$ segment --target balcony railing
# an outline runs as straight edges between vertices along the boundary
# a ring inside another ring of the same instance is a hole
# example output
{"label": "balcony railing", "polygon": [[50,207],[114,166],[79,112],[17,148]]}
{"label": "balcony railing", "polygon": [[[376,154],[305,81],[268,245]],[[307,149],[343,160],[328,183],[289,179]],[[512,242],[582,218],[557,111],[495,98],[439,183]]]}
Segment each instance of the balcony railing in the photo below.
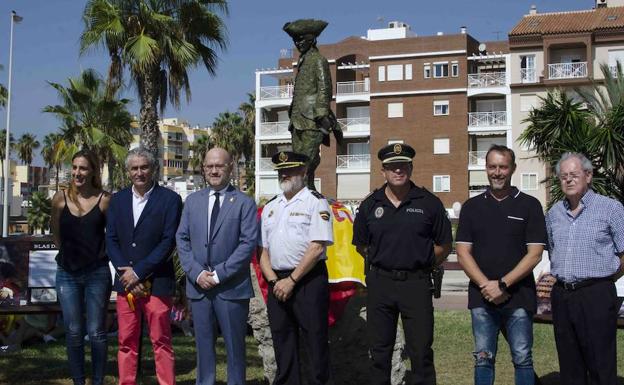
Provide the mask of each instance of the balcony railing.
{"label": "balcony railing", "polygon": [[370,131],[370,117],[359,117],[357,118],[342,118],[337,120],[343,132],[357,132]]}
{"label": "balcony railing", "polygon": [[337,155],[337,169],[370,169],[370,154],[352,154],[350,155]]}
{"label": "balcony railing", "polygon": [[587,77],[587,62],[576,62],[574,63],[562,63],[548,64],[549,75],[549,79],[559,79],[582,78]]}
{"label": "balcony railing", "polygon": [[276,86],[260,87],[260,100],[282,99],[285,98],[292,98],[293,93],[294,85],[285,85],[281,86]]}
{"label": "balcony railing", "polygon": [[289,121],[278,121],[274,122],[262,122],[260,126],[260,134],[269,136],[272,135],[282,135],[290,133],[288,132]]}
{"label": "balcony railing", "polygon": [[506,125],[506,111],[496,111],[492,112],[469,112],[469,126],[485,127],[490,126],[499,126]]}
{"label": "balcony railing", "polygon": [[506,77],[505,72],[484,72],[486,73],[468,74],[468,88],[475,88],[498,87],[506,85]]}
{"label": "balcony railing", "polygon": [[521,82],[524,83],[533,83],[537,82],[536,70],[532,68],[521,68]]}
{"label": "balcony railing", "polygon": [[351,81],[349,82],[337,82],[337,95],[344,95],[361,94],[370,93],[369,86],[369,81]]}
{"label": "balcony railing", "polygon": [[469,151],[468,156],[469,154],[469,158],[468,162],[469,166],[485,166],[486,162],[486,157],[487,151]]}
{"label": "balcony railing", "polygon": [[271,158],[260,158],[259,171],[274,171],[273,164],[271,160]]}

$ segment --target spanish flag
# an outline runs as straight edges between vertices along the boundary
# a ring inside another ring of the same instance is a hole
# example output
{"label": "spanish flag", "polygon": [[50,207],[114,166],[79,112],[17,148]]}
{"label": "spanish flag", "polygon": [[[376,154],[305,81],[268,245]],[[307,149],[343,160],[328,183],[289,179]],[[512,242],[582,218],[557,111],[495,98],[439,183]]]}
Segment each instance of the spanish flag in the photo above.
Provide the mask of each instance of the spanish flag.
{"label": "spanish flag", "polygon": [[333,227],[334,243],[327,248],[327,265],[330,283],[351,282],[357,282],[365,286],[364,265],[364,259],[356,250],[355,246],[352,245],[353,231],[353,216],[350,210],[338,201],[329,199],[333,215]]}

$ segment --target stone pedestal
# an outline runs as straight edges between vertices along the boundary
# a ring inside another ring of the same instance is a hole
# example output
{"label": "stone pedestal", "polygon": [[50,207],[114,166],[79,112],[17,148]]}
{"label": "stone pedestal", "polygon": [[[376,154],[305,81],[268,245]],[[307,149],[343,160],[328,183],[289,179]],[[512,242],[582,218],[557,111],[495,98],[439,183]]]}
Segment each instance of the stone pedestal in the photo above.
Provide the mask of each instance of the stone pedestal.
{"label": "stone pedestal", "polygon": [[[329,330],[330,360],[333,384],[338,385],[360,385],[369,383],[369,372],[370,362],[368,353],[366,327],[366,295],[359,294],[351,298],[341,319]],[[250,301],[249,323],[252,327],[254,336],[258,342],[258,350],[263,362],[265,377],[271,384],[276,372],[276,367],[274,354],[266,309],[254,272],[252,270],[252,279],[256,296]],[[406,372],[405,360],[406,356],[403,331],[400,323],[399,323],[392,361],[392,374],[391,381],[392,385],[398,385],[405,384]],[[306,373],[306,356],[302,353],[302,373]],[[302,383],[307,385],[307,380],[305,374]],[[305,346],[301,340],[302,351],[305,352]]]}

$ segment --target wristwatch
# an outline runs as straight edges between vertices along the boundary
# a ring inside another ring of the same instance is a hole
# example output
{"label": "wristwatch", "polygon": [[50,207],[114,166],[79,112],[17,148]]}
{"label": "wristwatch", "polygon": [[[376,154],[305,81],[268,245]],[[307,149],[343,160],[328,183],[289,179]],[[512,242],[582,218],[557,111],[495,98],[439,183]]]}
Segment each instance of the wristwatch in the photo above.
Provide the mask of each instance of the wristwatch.
{"label": "wristwatch", "polygon": [[278,280],[276,277],[275,279],[268,281],[269,286],[274,286]]}
{"label": "wristwatch", "polygon": [[508,291],[508,287],[506,283],[504,282],[502,278],[501,277],[498,281],[498,285],[500,290],[504,292],[506,292]]}

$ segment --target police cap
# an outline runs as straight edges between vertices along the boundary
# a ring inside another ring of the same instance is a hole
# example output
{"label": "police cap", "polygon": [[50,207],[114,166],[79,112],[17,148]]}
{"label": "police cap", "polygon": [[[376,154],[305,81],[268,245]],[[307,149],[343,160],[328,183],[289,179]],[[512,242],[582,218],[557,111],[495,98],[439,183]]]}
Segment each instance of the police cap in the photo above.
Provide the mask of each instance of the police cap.
{"label": "police cap", "polygon": [[300,19],[292,22],[288,22],[283,26],[283,30],[290,35],[293,39],[297,38],[301,36],[310,35],[316,37],[318,37],[328,24],[328,23],[322,20],[310,19]]}
{"label": "police cap", "polygon": [[401,162],[411,162],[415,154],[415,150],[410,146],[406,144],[396,143],[394,144],[390,144],[381,148],[378,152],[378,157],[382,162],[382,164]]}
{"label": "police cap", "polygon": [[304,166],[307,162],[308,158],[306,155],[289,151],[282,151],[273,155],[271,159],[274,165],[274,169],[277,170]]}

